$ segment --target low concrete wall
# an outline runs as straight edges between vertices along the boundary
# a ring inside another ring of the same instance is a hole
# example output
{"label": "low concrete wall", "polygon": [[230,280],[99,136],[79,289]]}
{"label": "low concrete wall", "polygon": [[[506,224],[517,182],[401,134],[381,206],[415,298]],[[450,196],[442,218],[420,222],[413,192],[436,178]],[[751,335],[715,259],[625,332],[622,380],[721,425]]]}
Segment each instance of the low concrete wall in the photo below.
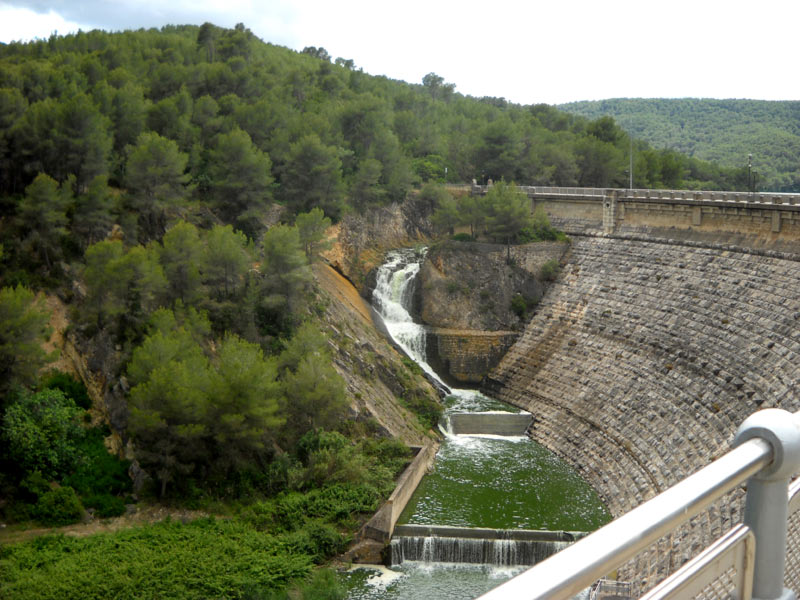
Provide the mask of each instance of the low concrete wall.
{"label": "low concrete wall", "polygon": [[429,525],[418,525],[409,524],[397,526],[394,531],[394,536],[417,537],[440,537],[473,539],[527,541],[558,542],[571,542],[586,536],[588,532],[578,532],[513,529],[509,530],[485,528],[475,528]]}
{"label": "low concrete wall", "polygon": [[439,446],[438,442],[430,441],[421,448],[412,462],[398,479],[397,485],[387,501],[369,521],[363,527],[360,534],[360,538],[374,540],[385,544],[389,542],[398,519],[420,482],[432,463]]}
{"label": "low concrete wall", "polygon": [[455,413],[450,415],[450,428],[453,434],[480,434],[506,436],[520,436],[525,434],[533,418],[530,413],[485,412],[487,413]]}

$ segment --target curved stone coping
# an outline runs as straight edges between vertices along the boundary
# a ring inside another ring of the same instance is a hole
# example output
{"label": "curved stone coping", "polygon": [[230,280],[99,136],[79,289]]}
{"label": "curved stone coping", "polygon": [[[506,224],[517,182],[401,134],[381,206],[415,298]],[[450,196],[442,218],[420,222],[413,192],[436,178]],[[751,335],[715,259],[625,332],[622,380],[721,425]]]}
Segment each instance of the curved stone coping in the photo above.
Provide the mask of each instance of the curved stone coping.
{"label": "curved stone coping", "polygon": [[571,542],[587,536],[590,532],[510,529],[475,528],[431,525],[406,524],[396,526],[394,530],[394,537],[439,537],[473,539],[551,542]]}

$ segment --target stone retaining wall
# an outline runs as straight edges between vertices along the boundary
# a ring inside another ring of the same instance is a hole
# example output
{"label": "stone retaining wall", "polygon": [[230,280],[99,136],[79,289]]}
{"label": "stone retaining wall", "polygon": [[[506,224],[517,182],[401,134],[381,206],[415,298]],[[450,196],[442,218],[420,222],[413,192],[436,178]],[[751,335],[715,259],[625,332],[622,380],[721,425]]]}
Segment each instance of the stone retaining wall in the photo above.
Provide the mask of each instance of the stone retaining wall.
{"label": "stone retaining wall", "polygon": [[[569,260],[519,340],[492,373],[486,387],[494,396],[533,413],[532,437],[574,466],[602,497],[616,517],[660,492],[726,452],[737,426],[758,408],[781,407],[794,412],[800,405],[797,395],[800,383],[800,293],[800,264],[789,254],[698,244],[657,243],[634,239],[575,236]],[[675,569],[741,517],[742,493],[737,491],[620,572],[639,583]]]}
{"label": "stone retaining wall", "polygon": [[433,328],[426,332],[426,354],[428,362],[437,373],[442,373],[459,383],[479,383],[490,370],[495,367],[519,336],[518,332],[496,331],[457,330]]}

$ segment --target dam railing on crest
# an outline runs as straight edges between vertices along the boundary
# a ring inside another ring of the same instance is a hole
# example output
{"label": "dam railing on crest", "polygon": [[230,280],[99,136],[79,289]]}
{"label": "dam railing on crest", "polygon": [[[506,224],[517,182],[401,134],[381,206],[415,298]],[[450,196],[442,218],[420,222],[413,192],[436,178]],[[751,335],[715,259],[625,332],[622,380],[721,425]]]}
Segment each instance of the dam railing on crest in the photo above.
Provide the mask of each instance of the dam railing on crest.
{"label": "dam railing on crest", "polygon": [[[793,210],[800,209],[800,194],[794,193],[764,192],[739,192],[704,190],[638,189],[622,188],[595,188],[540,186],[522,186],[518,188],[532,198],[577,199],[600,202],[611,193],[616,194],[618,201],[637,202],[679,202],[693,204],[728,206],[749,205],[758,204],[765,208],[775,207],[784,210]],[[485,185],[449,185],[445,186],[452,191],[468,191],[474,195],[485,195],[491,186]]]}
{"label": "dam railing on crest", "polygon": [[[482,600],[570,599],[610,574],[662,537],[699,514],[730,491],[747,481],[747,491],[743,520],[662,581],[648,583],[649,588],[640,598],[720,598],[794,600],[797,596],[787,585],[796,589],[800,583],[800,532],[796,531],[800,517],[800,478],[792,483],[790,478],[800,470],[800,412],[793,414],[780,409],[766,409],[755,413],[742,423],[733,441],[733,449],[707,466],[593,533],[482,596]],[[790,567],[786,569],[787,529],[791,524],[789,543],[792,548]]]}

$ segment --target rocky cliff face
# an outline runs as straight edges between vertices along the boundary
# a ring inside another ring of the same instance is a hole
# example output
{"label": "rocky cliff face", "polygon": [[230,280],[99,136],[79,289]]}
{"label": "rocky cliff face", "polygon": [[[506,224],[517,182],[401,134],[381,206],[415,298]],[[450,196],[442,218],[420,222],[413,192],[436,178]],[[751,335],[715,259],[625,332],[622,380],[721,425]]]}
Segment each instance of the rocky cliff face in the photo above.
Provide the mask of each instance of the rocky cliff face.
{"label": "rocky cliff face", "polygon": [[569,244],[559,242],[530,244],[512,247],[510,265],[507,260],[505,246],[496,244],[448,241],[432,247],[420,272],[419,299],[420,317],[424,323],[435,327],[489,331],[518,330],[524,325],[524,320],[512,308],[512,298],[519,293],[531,307],[542,297],[545,285],[540,276],[542,266],[549,260],[560,261]]}
{"label": "rocky cliff face", "polygon": [[429,220],[430,208],[415,197],[411,197],[402,203],[395,203],[385,207],[375,208],[360,214],[349,214],[333,228],[332,236],[336,235],[336,241],[332,249],[323,255],[330,265],[351,281],[365,298],[374,286],[374,280],[370,281],[370,276],[381,262],[388,249],[411,246],[416,243],[424,243],[432,237],[433,231]]}
{"label": "rocky cliff face", "polygon": [[570,246],[566,243],[539,243],[512,247],[510,263],[503,245],[449,241],[432,246],[420,271],[416,302],[420,320],[429,327],[426,350],[429,364],[455,382],[478,383],[495,366],[518,337],[518,332],[530,317],[544,293],[547,282],[541,276],[542,268],[548,261],[560,261]]}
{"label": "rocky cliff face", "polygon": [[438,393],[421,375],[407,366],[399,352],[392,347],[372,322],[371,309],[350,283],[332,268],[326,265],[315,265],[314,272],[321,293],[327,302],[323,319],[333,350],[335,368],[345,380],[350,399],[353,419],[374,419],[384,434],[401,439],[409,445],[422,445],[429,434],[421,426],[417,418],[404,407],[404,403],[414,403],[418,399],[438,403]]}

